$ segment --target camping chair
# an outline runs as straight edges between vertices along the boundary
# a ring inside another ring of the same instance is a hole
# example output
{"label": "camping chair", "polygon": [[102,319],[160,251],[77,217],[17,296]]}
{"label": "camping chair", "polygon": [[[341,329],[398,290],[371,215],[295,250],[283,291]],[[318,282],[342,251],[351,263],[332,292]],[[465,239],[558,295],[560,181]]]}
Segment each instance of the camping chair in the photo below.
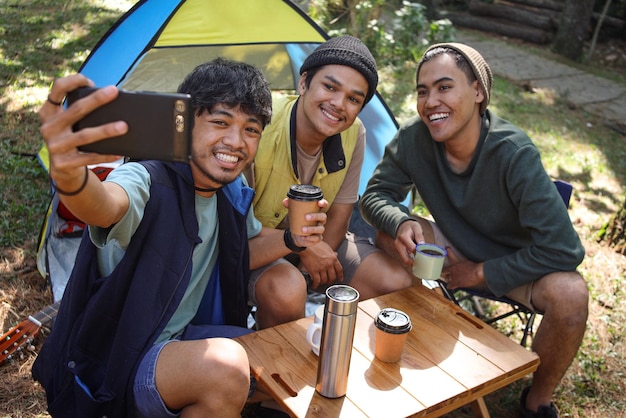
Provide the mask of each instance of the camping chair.
{"label": "camping chair", "polygon": [[[515,315],[519,318],[523,325],[523,335],[521,339],[520,344],[525,347],[529,336],[532,336],[534,323],[537,313],[525,306],[504,296],[498,297],[491,293],[472,289],[456,289],[452,291],[448,289],[443,281],[439,281],[439,286],[444,296],[465,309],[462,303],[466,301],[470,304],[470,308],[473,314],[488,324],[492,324],[510,316]],[[510,309],[502,314],[492,317],[485,313],[480,302],[481,298],[507,305]],[[561,180],[556,180],[554,183],[566,206],[569,207],[570,200],[573,188],[572,185]]]}

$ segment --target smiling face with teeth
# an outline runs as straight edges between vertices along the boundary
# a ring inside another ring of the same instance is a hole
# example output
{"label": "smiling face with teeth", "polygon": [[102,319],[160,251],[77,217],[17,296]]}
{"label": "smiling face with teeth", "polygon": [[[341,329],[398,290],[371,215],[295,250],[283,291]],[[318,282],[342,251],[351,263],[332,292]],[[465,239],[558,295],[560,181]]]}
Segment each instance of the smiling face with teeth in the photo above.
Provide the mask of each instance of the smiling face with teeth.
{"label": "smiling face with teeth", "polygon": [[[259,116],[246,113],[239,106],[230,108],[218,103],[210,111],[204,111],[195,117],[195,121],[192,133],[192,148],[190,164],[194,181],[196,188],[217,190],[232,181],[244,171],[252,162],[256,154],[263,129],[263,125]],[[213,195],[214,191],[196,192],[206,197]]]}
{"label": "smiling face with teeth", "polygon": [[427,126],[434,141],[445,143],[447,149],[454,145],[467,147],[477,143],[479,137],[482,118],[479,111],[480,104],[484,99],[484,93],[477,80],[471,81],[464,71],[460,69],[452,56],[448,54],[442,54],[422,64],[417,81],[417,109],[421,118]]}
{"label": "smiling face with teeth", "polygon": [[301,77],[298,85],[300,97],[297,108],[296,121],[297,132],[296,137],[299,145],[307,152],[312,154],[318,151],[325,139],[347,129],[352,125],[363,106],[368,89],[368,82],[362,74],[349,66],[339,65],[325,65],[316,70],[312,77],[308,81],[306,71]]}

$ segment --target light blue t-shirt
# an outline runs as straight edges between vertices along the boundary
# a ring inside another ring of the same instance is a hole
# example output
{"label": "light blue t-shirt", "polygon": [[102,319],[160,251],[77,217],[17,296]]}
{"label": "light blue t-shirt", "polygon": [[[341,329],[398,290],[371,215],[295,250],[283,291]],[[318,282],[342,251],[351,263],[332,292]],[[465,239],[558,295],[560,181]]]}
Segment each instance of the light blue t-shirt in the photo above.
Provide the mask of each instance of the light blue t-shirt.
{"label": "light blue t-shirt", "polygon": [[[91,240],[97,248],[98,263],[101,275],[109,275],[123,257],[126,249],[142,218],[146,204],[150,196],[150,175],[143,165],[136,163],[127,163],[112,171],[106,179],[119,185],[127,192],[130,201],[129,209],[119,222],[110,228],[89,227]],[[168,340],[182,332],[186,326],[195,316],[217,260],[218,254],[218,229],[217,194],[207,198],[195,194],[195,210],[199,228],[199,236],[202,242],[195,246],[192,257],[193,265],[190,282],[177,309],[156,342]],[[249,239],[261,233],[262,224],[253,216],[253,211],[249,209],[247,217],[247,230]]]}

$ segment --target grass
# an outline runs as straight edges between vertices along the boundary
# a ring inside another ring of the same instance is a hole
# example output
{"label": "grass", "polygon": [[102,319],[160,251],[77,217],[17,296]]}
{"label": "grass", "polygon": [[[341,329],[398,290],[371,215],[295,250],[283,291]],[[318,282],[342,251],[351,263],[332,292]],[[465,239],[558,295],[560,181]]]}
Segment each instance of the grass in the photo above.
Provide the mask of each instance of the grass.
{"label": "grass", "polygon": [[37,110],[47,95],[48,88],[55,78],[77,71],[87,55],[90,49],[131,3],[125,2],[106,2],[100,1],[78,2],[68,1],[61,5],[59,1],[45,0],[3,1],[0,5],[2,13],[0,19],[0,75],[2,94],[0,101],[2,128],[0,135],[2,146],[0,154],[0,188],[4,197],[0,200],[0,212],[3,232],[0,236],[0,246],[22,245],[25,240],[37,235],[41,216],[47,202],[46,187],[47,177],[34,157],[42,143],[38,130]]}
{"label": "grass", "polygon": [[[77,71],[90,49],[122,13],[135,2],[129,1],[105,1],[1,0],[0,5],[0,139],[0,249],[0,329],[4,331],[51,302],[50,289],[37,271],[35,261],[39,231],[50,196],[47,176],[35,158],[42,142],[38,129],[37,111],[45,99],[50,85],[55,78]],[[589,284],[591,295],[589,325],[582,347],[555,396],[563,417],[624,417],[626,384],[626,344],[626,307],[623,303],[626,271],[626,259],[595,240],[596,233],[618,208],[626,189],[626,138],[606,127],[601,119],[570,106],[547,91],[529,91],[496,77],[491,107],[495,112],[517,124],[527,131],[540,148],[547,171],[554,177],[566,180],[574,185],[570,216],[587,249],[587,256],[579,269]],[[0,417],[46,417],[44,392],[30,377],[30,367],[37,351],[0,367]],[[529,377],[488,396],[486,401],[493,417],[515,417],[520,389],[529,382]],[[497,325],[502,332],[519,341],[520,324],[513,319]],[[615,80],[624,80],[624,68],[601,68]],[[399,115],[400,120],[413,112],[415,98],[408,98],[407,113]],[[470,410],[463,409],[452,413],[449,417],[471,416]],[[545,48],[521,46],[545,54]],[[487,309],[499,309],[494,304]]]}

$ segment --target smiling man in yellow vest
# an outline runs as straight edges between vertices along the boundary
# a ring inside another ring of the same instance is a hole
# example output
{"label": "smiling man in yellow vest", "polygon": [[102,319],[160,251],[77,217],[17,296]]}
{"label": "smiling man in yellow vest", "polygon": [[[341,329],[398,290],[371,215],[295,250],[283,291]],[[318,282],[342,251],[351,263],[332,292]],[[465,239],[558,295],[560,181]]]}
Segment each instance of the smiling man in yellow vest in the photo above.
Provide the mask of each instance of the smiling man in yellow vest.
{"label": "smiling man in yellow vest", "polygon": [[253,166],[248,170],[247,177],[257,193],[253,202],[255,215],[266,228],[288,229],[288,213],[282,202],[291,184],[311,184],[320,186],[328,203],[326,230],[323,241],[313,247],[300,248],[289,242],[285,243],[292,253],[251,272],[249,292],[251,303],[257,307],[256,319],[258,328],[264,328],[300,318],[305,315],[307,288],[322,292],[330,285],[337,283],[349,284],[358,290],[362,300],[410,286],[413,278],[400,264],[375,247],[368,238],[355,236],[347,230],[355,203],[358,199],[359,179],[365,151],[365,128],[357,116],[375,93],[378,81],[377,68],[372,54],[360,40],[349,35],[327,40],[309,55],[301,67],[297,96],[287,96],[273,100],[273,122],[265,128]]}

